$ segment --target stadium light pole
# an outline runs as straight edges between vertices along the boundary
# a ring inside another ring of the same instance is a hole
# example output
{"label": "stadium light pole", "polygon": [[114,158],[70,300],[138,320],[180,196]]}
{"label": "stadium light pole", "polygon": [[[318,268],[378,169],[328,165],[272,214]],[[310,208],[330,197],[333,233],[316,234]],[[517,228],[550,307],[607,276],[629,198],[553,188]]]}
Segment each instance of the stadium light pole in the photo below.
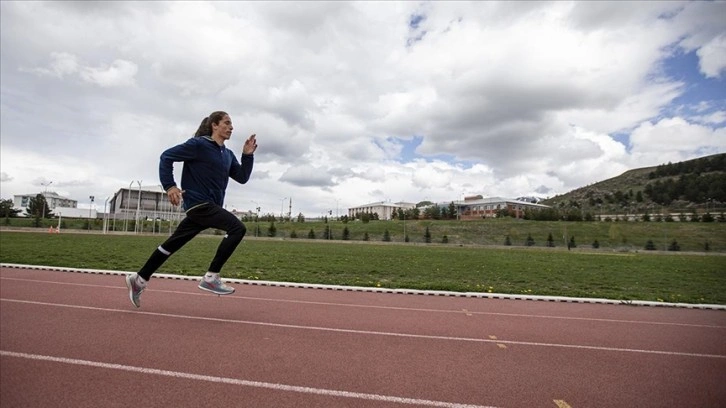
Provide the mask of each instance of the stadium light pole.
{"label": "stadium light pole", "polygon": [[128,222],[128,214],[130,210],[131,188],[133,184],[133,179],[129,184],[126,209],[127,211],[124,217],[124,232],[127,232],[128,230],[127,226]]}
{"label": "stadium light pole", "polygon": [[92,230],[91,229],[91,217],[92,209],[95,198],[92,194],[90,197],[89,195],[90,203],[89,208],[88,227],[88,231]]}
{"label": "stadium light pole", "polygon": [[403,238],[405,243],[406,241],[406,231],[405,214],[405,210],[401,209],[402,220],[403,222],[403,227],[404,236]]}
{"label": "stadium light pole", "polygon": [[255,229],[255,237],[257,237],[259,228],[258,225],[259,219],[259,215],[261,208],[257,202],[253,200],[249,200],[256,205],[256,210]]}
{"label": "stadium light pole", "polygon": [[280,217],[280,221],[281,223],[284,217],[284,202],[287,198],[288,197],[283,197],[281,200],[281,210]]}
{"label": "stadium light pole", "polygon": [[110,196],[106,198],[104,204],[104,210],[103,215],[104,213],[103,224],[103,234],[106,234],[107,232],[107,225],[108,221],[107,210],[107,204],[109,200],[111,197]]}
{"label": "stadium light pole", "polygon": [[138,228],[138,224],[140,220],[140,212],[141,190],[141,185],[142,181],[141,180],[137,180],[138,188],[138,193],[137,206],[135,218],[135,233],[140,232],[142,232],[142,229]]}
{"label": "stadium light pole", "polygon": [[53,181],[50,181],[46,183],[40,183],[45,187],[44,190],[43,196],[44,198],[44,205],[43,209],[42,218],[45,218],[46,213],[47,197],[47,189],[49,185],[53,183]]}

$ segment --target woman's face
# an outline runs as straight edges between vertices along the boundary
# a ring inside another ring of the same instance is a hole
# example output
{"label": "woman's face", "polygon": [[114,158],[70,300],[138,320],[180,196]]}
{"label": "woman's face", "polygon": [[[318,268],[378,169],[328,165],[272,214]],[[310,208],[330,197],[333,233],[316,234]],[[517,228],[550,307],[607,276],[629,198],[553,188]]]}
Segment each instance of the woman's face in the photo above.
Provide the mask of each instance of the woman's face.
{"label": "woman's face", "polygon": [[230,139],[233,129],[232,123],[230,117],[226,114],[219,122],[218,124],[212,123],[212,136],[216,135],[220,137],[224,140]]}

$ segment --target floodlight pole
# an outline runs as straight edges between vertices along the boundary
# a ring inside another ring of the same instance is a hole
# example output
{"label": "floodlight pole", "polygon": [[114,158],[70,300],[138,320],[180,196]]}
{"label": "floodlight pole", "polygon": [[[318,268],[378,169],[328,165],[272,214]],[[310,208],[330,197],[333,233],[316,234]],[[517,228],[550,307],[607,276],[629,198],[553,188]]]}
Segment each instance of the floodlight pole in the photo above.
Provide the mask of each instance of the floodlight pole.
{"label": "floodlight pole", "polygon": [[88,227],[88,231],[92,230],[91,229],[91,219],[92,209],[95,198],[93,195],[89,196],[90,202],[89,208]]}
{"label": "floodlight pole", "polygon": [[127,204],[127,212],[124,216],[124,232],[128,231],[127,225],[128,221],[128,214],[130,210],[131,188],[133,183],[133,179],[129,185],[128,191]]}
{"label": "floodlight pole", "polygon": [[108,196],[110,197],[107,197],[104,203],[104,209],[103,228],[103,234],[106,234],[107,232],[108,217],[107,214],[107,204],[109,200],[112,197]]}
{"label": "floodlight pole", "polygon": [[137,233],[137,231],[142,232],[140,228],[138,228],[138,224],[140,220],[140,211],[141,191],[141,185],[142,181],[141,180],[137,180],[138,188],[138,196],[136,213],[135,218],[135,233]]}
{"label": "floodlight pole", "polygon": [[284,202],[287,198],[288,197],[283,197],[281,200],[281,210],[280,217],[280,221],[281,223],[284,217]]}
{"label": "floodlight pole", "polygon": [[47,189],[49,185],[53,183],[53,181],[50,181],[46,183],[41,183],[45,188],[43,196],[44,198],[44,205],[43,209],[42,218],[45,218],[46,213],[47,197]]}
{"label": "floodlight pole", "polygon": [[249,200],[252,202],[257,206],[256,209],[255,231],[255,237],[257,237],[259,228],[258,226],[259,218],[259,213],[261,209],[261,208],[257,202],[253,200]]}

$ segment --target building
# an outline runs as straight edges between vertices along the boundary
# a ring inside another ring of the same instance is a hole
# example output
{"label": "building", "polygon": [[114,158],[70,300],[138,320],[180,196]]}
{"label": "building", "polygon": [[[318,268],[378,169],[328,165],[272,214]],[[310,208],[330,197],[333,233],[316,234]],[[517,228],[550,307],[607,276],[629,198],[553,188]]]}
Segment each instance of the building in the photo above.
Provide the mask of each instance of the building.
{"label": "building", "polygon": [[[550,207],[532,202],[533,200],[520,198],[516,199],[510,199],[498,197],[484,198],[480,195],[476,195],[463,198],[465,200],[453,201],[459,219],[464,220],[472,220],[486,218],[494,218],[502,210],[506,209],[509,215],[518,218],[523,218],[526,210],[541,209],[546,209]],[[384,202],[377,202],[348,209],[348,216],[354,218],[357,214],[366,213],[370,214],[377,213],[380,220],[389,220],[393,219],[393,214],[400,208],[406,210],[415,208],[416,204],[401,202],[396,203]],[[440,207],[449,207],[452,201],[436,203]]]}
{"label": "building", "polygon": [[525,210],[537,210],[551,208],[547,206],[517,199],[510,199],[498,197],[484,198],[480,195],[467,197],[462,201],[455,201],[454,204],[458,207],[459,218],[463,220],[469,220],[496,217],[499,211],[506,209],[510,216],[517,218],[523,218]]}
{"label": "building", "polygon": [[71,218],[89,218],[94,219],[98,217],[98,212],[94,209],[88,209],[73,207],[56,207],[53,212],[54,216],[62,218],[64,217]]}
{"label": "building", "polygon": [[44,196],[50,211],[53,212],[58,208],[77,208],[77,201],[59,195],[55,192],[43,192],[39,193],[27,194],[13,196],[13,204],[15,209],[19,209],[23,211],[19,215],[24,217],[31,198],[35,198],[39,194]]}
{"label": "building", "polygon": [[125,220],[132,219],[155,219],[160,218],[166,220],[179,218],[179,212],[183,213],[178,206],[173,206],[170,202],[166,193],[160,185],[154,186],[143,186],[119,189],[108,202],[108,209],[103,211],[108,213],[108,218]]}
{"label": "building", "polygon": [[371,214],[377,213],[380,220],[390,220],[393,218],[393,214],[400,208],[406,210],[416,208],[414,203],[399,202],[395,203],[385,202],[376,202],[374,203],[366,204],[361,206],[350,208],[348,210],[348,217],[354,218],[359,214],[365,213],[373,215]]}

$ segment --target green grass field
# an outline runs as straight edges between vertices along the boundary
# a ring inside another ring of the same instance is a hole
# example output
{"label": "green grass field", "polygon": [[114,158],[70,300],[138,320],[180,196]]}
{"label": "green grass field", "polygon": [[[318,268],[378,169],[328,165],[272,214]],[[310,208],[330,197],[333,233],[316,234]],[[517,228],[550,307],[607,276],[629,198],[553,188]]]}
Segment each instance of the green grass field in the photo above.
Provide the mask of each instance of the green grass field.
{"label": "green grass field", "polygon": [[[565,247],[570,238],[574,237],[578,248],[592,248],[593,242],[597,240],[601,249],[624,251],[643,250],[650,240],[658,250],[666,250],[675,240],[682,251],[726,253],[726,222],[716,222],[605,222],[528,221],[519,219],[504,218],[472,221],[434,221],[430,220],[400,221],[343,222],[335,221],[328,223],[317,221],[274,223],[277,238],[289,238],[294,234],[301,239],[306,239],[312,230],[318,240],[323,238],[326,228],[330,227],[333,240],[342,240],[344,231],[347,227],[350,241],[363,241],[366,234],[371,242],[382,241],[387,230],[392,242],[405,242],[404,233],[409,237],[409,243],[424,243],[425,229],[429,228],[432,243],[442,243],[445,236],[449,245],[503,245],[508,236],[512,246],[522,246],[530,234],[538,247],[544,247],[551,233],[555,247]],[[268,236],[272,225],[269,221],[247,222],[248,236],[254,236],[257,228],[260,236]],[[86,231],[89,227],[86,220],[63,218],[61,229]],[[25,218],[6,218],[4,228],[31,227],[33,220]],[[44,219],[36,230],[43,232],[51,225],[56,226],[59,221],[52,219]],[[90,230],[100,232],[103,224],[101,220],[96,220],[90,224]],[[155,227],[152,221],[145,221],[142,232],[149,233]],[[168,232],[170,226],[167,220],[161,223],[161,231]],[[109,222],[109,229],[114,224],[118,230],[123,228],[123,222]],[[127,227],[132,233],[134,229],[132,220]]]}
{"label": "green grass field", "polygon": [[[382,242],[378,239],[369,241],[332,241],[297,239],[257,239],[250,235],[242,244],[223,269],[223,277],[245,279],[379,287],[582,297],[693,303],[726,304],[726,258],[725,254],[577,249],[569,251],[561,245],[555,248],[514,246],[508,247]],[[5,230],[0,233],[0,262],[39,265],[131,271],[136,271],[165,236],[108,235],[64,232],[60,234],[29,232],[13,232]],[[188,275],[202,275],[205,271],[222,236],[202,234],[169,259],[158,272]]]}

